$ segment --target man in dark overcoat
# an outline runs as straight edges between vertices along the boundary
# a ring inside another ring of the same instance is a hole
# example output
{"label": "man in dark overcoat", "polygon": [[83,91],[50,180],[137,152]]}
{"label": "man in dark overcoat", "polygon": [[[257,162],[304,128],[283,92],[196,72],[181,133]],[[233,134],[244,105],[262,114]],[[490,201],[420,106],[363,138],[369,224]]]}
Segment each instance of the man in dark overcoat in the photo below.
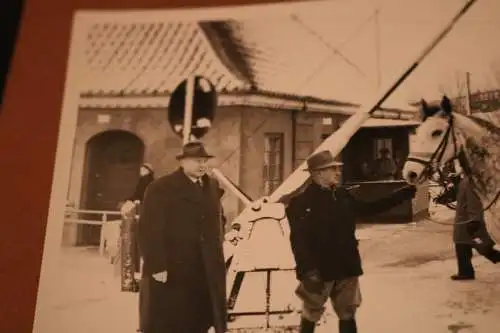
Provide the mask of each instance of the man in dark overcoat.
{"label": "man in dark overcoat", "polygon": [[222,246],[223,240],[223,230],[220,197],[222,192],[216,181],[206,174],[208,159],[212,158],[200,142],[192,142],[184,145],[182,153],[177,156],[181,166],[177,171],[156,180],[148,186],[141,209],[139,225],[139,243],[143,259],[143,279],[149,283],[148,291],[148,312],[147,321],[142,327],[144,333],[205,333],[212,326],[216,333],[226,333],[226,272]]}
{"label": "man in dark overcoat", "polygon": [[500,252],[493,248],[495,244],[486,230],[483,207],[480,199],[474,191],[469,177],[463,174],[456,193],[457,205],[453,233],[453,240],[455,244],[455,248],[458,270],[457,274],[451,276],[452,280],[475,280],[475,271],[472,262],[473,252],[473,248],[492,262],[497,264],[500,260]]}
{"label": "man in dark overcoat", "polygon": [[349,188],[339,184],[342,163],[336,161],[329,151],[322,151],[312,156],[307,160],[308,170],[311,174],[311,183],[299,194],[291,199],[286,209],[286,213],[290,226],[290,237],[292,250],[296,261],[296,274],[300,284],[295,292],[303,302],[300,333],[312,333],[324,312],[324,306],[329,298],[339,319],[339,333],[357,333],[357,326],[355,316],[357,308],[361,305],[361,295],[358,278],[363,273],[357,239],[355,235],[357,217],[377,214],[414,197],[415,187],[408,185],[386,197],[375,202],[366,202],[358,200],[349,192]]}

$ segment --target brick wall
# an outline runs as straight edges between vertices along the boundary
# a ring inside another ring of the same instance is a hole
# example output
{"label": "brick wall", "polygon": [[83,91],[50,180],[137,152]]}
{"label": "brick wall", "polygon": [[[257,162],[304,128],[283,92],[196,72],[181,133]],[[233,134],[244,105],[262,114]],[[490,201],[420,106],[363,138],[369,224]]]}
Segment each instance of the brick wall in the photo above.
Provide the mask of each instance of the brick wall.
{"label": "brick wall", "polygon": [[[167,120],[165,111],[161,109],[131,110],[92,110],[84,109],[79,112],[72,162],[68,199],[78,204],[82,202],[82,197],[86,168],[86,144],[94,136],[107,130],[125,130],[134,134],[143,141],[145,148],[144,160],[152,164],[157,177],[162,176],[175,170],[178,166],[175,156],[181,148],[181,140],[173,133]],[[241,123],[240,110],[229,107],[224,107],[219,110],[214,123],[214,128],[204,139],[208,151],[218,156],[211,162],[220,168],[222,172],[237,183],[239,179],[239,163],[240,157],[239,152],[229,155],[239,143],[239,136]],[[225,209],[230,214],[235,215],[238,206],[237,202],[232,195],[225,195],[224,200]],[[110,115],[109,122],[105,123],[98,123],[99,115]]]}
{"label": "brick wall", "polygon": [[243,152],[241,163],[241,175],[240,184],[250,197],[257,199],[264,195],[264,182],[263,177],[264,155],[264,136],[266,132],[284,133],[284,176],[286,177],[292,172],[292,117],[291,112],[287,111],[270,110],[262,108],[247,108],[242,114],[242,138],[241,151]]}

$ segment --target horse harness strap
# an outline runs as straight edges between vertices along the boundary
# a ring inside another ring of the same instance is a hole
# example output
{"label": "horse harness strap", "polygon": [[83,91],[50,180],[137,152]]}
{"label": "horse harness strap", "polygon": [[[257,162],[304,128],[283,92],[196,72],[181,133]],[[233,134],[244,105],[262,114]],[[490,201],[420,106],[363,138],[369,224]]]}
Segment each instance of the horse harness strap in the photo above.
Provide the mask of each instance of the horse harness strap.
{"label": "horse harness strap", "polygon": [[[408,156],[407,161],[412,161],[424,165],[424,170],[421,175],[421,178],[427,176],[431,176],[432,173],[439,172],[439,178],[438,182],[443,185],[442,177],[442,173],[439,169],[435,167],[435,164],[439,163],[442,158],[444,154],[451,134],[452,138],[453,148],[454,149],[453,156],[450,160],[446,161],[441,164],[445,164],[454,160],[460,159],[456,136],[453,121],[453,116],[450,116],[448,122],[448,127],[444,136],[440,143],[434,152],[428,160],[414,156]],[[483,212],[486,211],[494,205],[500,197],[500,189],[492,200],[487,206],[483,208]],[[470,173],[470,170],[464,170],[468,173]]]}
{"label": "horse harness strap", "polygon": [[494,198],[492,200],[486,207],[487,208],[483,208],[483,211],[486,211],[493,206],[500,197],[500,191],[498,191]]}
{"label": "horse harness strap", "polygon": [[451,115],[448,121],[448,127],[441,141],[436,149],[429,159],[420,158],[415,156],[408,156],[407,161],[415,162],[424,165],[424,170],[421,175],[421,178],[429,176],[437,171],[440,175],[441,179],[441,171],[435,167],[435,164],[439,163],[442,158],[444,154],[451,134],[454,152],[453,153],[453,158],[443,164],[447,163],[453,160],[458,158],[458,150],[456,136],[453,124],[453,118]]}

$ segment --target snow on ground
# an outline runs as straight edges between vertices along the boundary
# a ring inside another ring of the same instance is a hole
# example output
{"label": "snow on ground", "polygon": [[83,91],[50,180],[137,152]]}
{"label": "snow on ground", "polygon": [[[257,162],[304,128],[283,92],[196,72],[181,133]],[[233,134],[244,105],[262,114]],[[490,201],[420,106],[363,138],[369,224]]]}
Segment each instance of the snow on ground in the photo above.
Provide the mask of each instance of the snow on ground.
{"label": "snow on ground", "polygon": [[[500,333],[500,273],[494,265],[479,257],[473,258],[477,271],[477,281],[453,282],[448,277],[456,271],[451,240],[451,226],[423,221],[405,225],[377,225],[357,230],[366,274],[361,279],[363,303],[358,316],[360,331],[368,333],[394,332],[417,333],[465,332],[486,333]],[[120,281],[113,273],[113,267],[106,258],[99,256],[95,249],[66,248],[62,251],[60,280],[55,283],[51,299],[50,311],[46,311],[41,321],[42,327],[37,332],[58,333],[122,333],[135,332],[137,325],[137,293],[120,293]],[[281,284],[274,292],[275,297],[283,298],[282,303],[294,298],[287,290],[294,290],[295,282],[293,276],[283,277]],[[336,319],[330,308],[325,323],[318,328],[318,332],[337,332]],[[241,289],[240,302],[264,293],[263,288],[249,287]],[[299,317],[290,319],[298,323]],[[454,330],[454,326],[462,329]]]}

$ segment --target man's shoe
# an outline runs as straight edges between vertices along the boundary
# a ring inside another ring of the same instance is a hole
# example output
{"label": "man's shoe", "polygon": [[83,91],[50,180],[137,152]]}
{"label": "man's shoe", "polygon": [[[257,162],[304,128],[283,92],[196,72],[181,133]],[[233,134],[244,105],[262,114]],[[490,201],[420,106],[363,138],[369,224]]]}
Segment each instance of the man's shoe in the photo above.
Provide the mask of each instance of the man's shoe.
{"label": "man's shoe", "polygon": [[355,319],[350,319],[352,320],[339,320],[339,333],[357,333],[357,325]]}
{"label": "man's shoe", "polygon": [[450,276],[451,280],[456,281],[475,280],[475,275],[461,275],[457,274],[457,275]]}
{"label": "man's shoe", "polygon": [[300,327],[299,333],[314,333],[315,329],[316,323],[315,323],[304,318],[301,318]]}

